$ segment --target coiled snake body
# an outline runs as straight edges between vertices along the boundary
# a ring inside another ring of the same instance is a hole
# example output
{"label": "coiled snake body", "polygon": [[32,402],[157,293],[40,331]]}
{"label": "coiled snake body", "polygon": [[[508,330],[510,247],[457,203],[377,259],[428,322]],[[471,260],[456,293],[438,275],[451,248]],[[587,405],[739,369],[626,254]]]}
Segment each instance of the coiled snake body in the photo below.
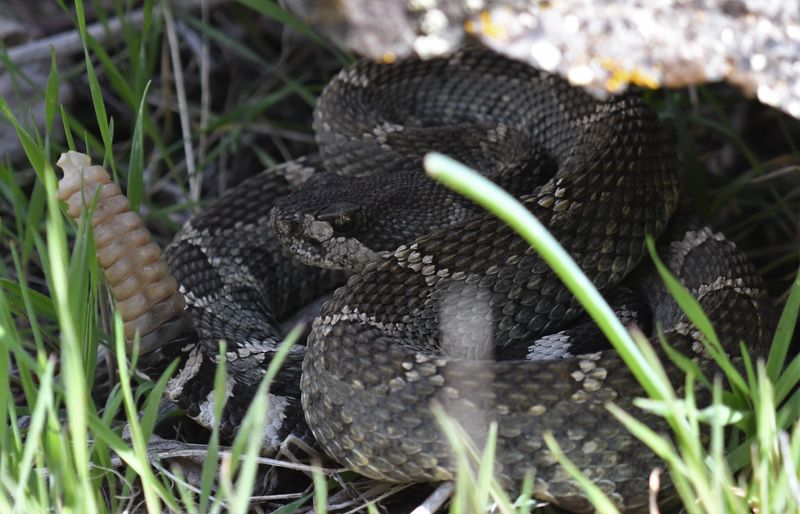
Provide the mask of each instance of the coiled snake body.
{"label": "coiled snake body", "polygon": [[[512,191],[552,231],[606,297],[620,296],[619,312],[637,311],[662,327],[668,341],[709,370],[712,361],[646,261],[645,234],[659,235],[661,257],[699,301],[728,349],[742,340],[755,347],[762,338],[760,281],[738,251],[720,235],[690,222],[667,223],[677,204],[675,149],[654,115],[635,95],[599,102],[555,77],[485,51],[468,49],[446,59],[388,65],[360,62],[342,72],[324,91],[314,117],[321,159],[307,158],[282,165],[232,190],[185,226],[165,254],[188,303],[192,329],[171,341],[154,343],[149,359],[154,367],[179,354],[183,362],[167,393],[201,422],[212,423],[211,380],[220,337],[228,341],[228,400],[222,422],[223,432],[233,434],[282,335],[276,321],[343,280],[341,272],[309,268],[297,260],[356,271],[315,317],[306,348],[296,347],[270,391],[269,426],[263,442],[272,448],[302,423],[299,401],[313,436],[330,456],[365,475],[394,482],[452,480],[455,460],[429,407],[435,402],[462,424],[478,447],[484,442],[490,421],[498,421],[497,475],[511,485],[532,472],[535,496],[574,510],[588,510],[590,505],[543,445],[542,434],[550,430],[569,458],[624,509],[645,507],[648,475],[658,459],[609,415],[604,405],[611,400],[630,412],[641,387],[595,329],[583,327],[581,308],[543,262],[512,230],[475,206],[429,181],[421,171],[421,156],[435,149],[467,162]],[[657,418],[636,411],[644,421],[660,427]],[[629,300],[628,290],[636,291],[642,303]],[[590,334],[574,344],[575,333]],[[160,338],[158,329],[144,339]]]}

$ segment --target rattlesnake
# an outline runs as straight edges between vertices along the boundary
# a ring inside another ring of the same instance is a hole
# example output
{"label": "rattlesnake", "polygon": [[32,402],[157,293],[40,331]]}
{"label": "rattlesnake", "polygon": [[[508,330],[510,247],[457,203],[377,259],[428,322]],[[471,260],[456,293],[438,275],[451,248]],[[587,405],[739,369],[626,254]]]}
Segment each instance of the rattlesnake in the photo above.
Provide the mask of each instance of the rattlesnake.
{"label": "rattlesnake", "polygon": [[[591,509],[586,499],[545,448],[541,434],[551,431],[568,456],[623,509],[646,506],[648,473],[659,461],[605,411],[610,400],[629,410],[642,389],[596,329],[572,326],[583,315],[578,303],[523,240],[495,218],[426,179],[419,166],[425,152],[436,149],[466,161],[513,192],[555,235],[606,296],[621,295],[620,310],[638,319],[647,311],[670,343],[709,370],[713,367],[695,332],[667,294],[645,256],[645,234],[659,235],[661,257],[699,300],[728,350],[744,340],[754,348],[763,338],[761,283],[742,255],[718,233],[683,218],[667,223],[677,204],[676,159],[670,137],[644,103],[633,94],[598,102],[559,78],[480,49],[468,49],[447,58],[389,64],[359,62],[341,72],[324,91],[314,115],[319,154],[275,167],[231,190],[187,223],[164,254],[180,288],[176,292],[160,266],[143,281],[140,305],[162,313],[154,323],[141,323],[144,307],[123,314],[130,331],[142,333],[144,367],[155,373],[176,355],[182,362],[166,393],[204,425],[213,423],[212,377],[220,338],[228,340],[227,401],[221,423],[223,435],[233,435],[282,336],[277,321],[343,281],[342,272],[311,268],[300,261],[356,271],[328,300],[312,324],[307,347],[295,346],[272,388],[264,446],[274,448],[291,432],[304,433],[303,413],[314,437],[329,455],[363,475],[400,482],[452,480],[452,453],[429,408],[434,400],[461,423],[479,446],[492,419],[498,421],[497,476],[511,486],[532,472],[535,496],[578,511]],[[103,268],[111,269],[112,291],[140,266],[129,262],[146,240],[128,236],[141,226],[116,214],[125,208],[103,209],[105,199],[119,196],[119,189],[107,184],[93,223],[111,235],[97,242]],[[82,170],[92,170],[87,158],[71,153],[59,161],[69,178],[60,193],[76,216],[94,188],[80,190]],[[574,346],[573,332],[589,332],[591,339]],[[634,306],[620,284],[636,292],[642,303]],[[654,416],[642,414],[643,420],[660,427]],[[154,262],[152,250],[138,262]]]}

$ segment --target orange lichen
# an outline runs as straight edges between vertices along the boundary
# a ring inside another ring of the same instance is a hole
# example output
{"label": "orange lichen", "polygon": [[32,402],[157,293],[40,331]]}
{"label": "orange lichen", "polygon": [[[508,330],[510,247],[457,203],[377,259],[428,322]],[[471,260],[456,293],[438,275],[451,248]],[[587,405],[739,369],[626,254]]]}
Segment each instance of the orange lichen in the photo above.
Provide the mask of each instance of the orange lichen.
{"label": "orange lichen", "polygon": [[627,69],[611,58],[606,58],[601,61],[601,65],[612,74],[605,82],[605,87],[608,91],[613,93],[621,90],[630,83],[641,87],[652,89],[656,89],[660,86],[659,81],[652,75],[638,68],[630,70]]}
{"label": "orange lichen", "polygon": [[496,39],[500,39],[506,36],[506,30],[499,24],[494,22],[491,12],[483,10],[479,15],[477,22],[473,19],[467,20],[464,25],[465,30],[467,33],[474,34],[479,32],[486,37]]}
{"label": "orange lichen", "polygon": [[465,31],[469,34],[474,34],[476,31],[476,25],[474,21],[470,19],[469,18],[466,22],[465,20],[464,27]]}

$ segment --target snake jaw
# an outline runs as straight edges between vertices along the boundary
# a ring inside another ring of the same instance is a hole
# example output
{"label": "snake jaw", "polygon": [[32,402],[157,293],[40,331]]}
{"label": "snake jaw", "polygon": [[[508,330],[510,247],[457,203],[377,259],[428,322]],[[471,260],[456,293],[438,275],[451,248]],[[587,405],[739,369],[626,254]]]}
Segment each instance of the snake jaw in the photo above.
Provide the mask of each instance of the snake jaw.
{"label": "snake jaw", "polygon": [[276,207],[271,212],[271,222],[283,246],[297,261],[311,266],[360,272],[366,264],[377,259],[379,254],[366,246],[357,238],[337,233],[337,222],[344,220],[345,224],[352,218],[338,215],[335,220],[327,221],[320,219],[326,217],[308,214],[288,213]]}

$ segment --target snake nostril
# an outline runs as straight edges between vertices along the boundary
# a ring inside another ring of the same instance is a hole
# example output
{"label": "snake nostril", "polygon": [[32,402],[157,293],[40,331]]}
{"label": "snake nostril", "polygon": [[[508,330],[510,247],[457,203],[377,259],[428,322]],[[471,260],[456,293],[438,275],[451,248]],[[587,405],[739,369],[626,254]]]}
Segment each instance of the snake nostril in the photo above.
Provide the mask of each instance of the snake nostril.
{"label": "snake nostril", "polygon": [[281,217],[276,216],[273,220],[273,225],[278,234],[284,236],[288,236],[301,234],[303,230],[303,225],[299,219],[292,215]]}

